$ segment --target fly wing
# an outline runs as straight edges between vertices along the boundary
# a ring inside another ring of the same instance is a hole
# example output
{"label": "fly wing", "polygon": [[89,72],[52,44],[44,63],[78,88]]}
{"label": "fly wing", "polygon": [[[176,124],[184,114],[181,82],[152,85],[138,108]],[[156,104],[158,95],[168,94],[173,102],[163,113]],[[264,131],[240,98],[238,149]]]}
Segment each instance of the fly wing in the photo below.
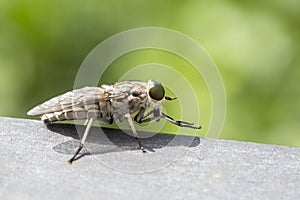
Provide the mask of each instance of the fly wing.
{"label": "fly wing", "polygon": [[30,115],[41,115],[49,113],[59,112],[63,111],[64,112],[85,110],[85,105],[89,105],[94,104],[98,102],[110,100],[110,99],[116,97],[109,93],[105,92],[103,88],[97,87],[85,87],[83,88],[74,90],[53,98],[37,106],[30,110],[27,114]]}

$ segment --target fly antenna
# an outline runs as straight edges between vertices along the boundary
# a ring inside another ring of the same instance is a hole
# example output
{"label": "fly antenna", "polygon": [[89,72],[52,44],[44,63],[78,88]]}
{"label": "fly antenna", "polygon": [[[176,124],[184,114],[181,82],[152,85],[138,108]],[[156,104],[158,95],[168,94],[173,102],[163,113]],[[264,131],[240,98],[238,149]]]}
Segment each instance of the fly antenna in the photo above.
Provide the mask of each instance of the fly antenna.
{"label": "fly antenna", "polygon": [[178,98],[176,97],[171,97],[165,96],[165,100],[170,100],[168,101],[176,100]]}

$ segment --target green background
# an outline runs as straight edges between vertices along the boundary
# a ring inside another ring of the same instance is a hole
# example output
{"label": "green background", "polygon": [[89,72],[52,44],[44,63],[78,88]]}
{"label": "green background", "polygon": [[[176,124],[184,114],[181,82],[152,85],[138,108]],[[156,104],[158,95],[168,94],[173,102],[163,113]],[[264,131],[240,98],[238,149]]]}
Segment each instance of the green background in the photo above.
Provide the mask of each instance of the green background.
{"label": "green background", "polygon": [[[43,1],[33,0],[22,1],[12,0],[8,1],[0,0],[0,115],[27,118],[26,113],[32,107],[54,96],[72,89],[77,72],[82,62],[91,50],[102,41],[115,34],[129,29],[148,26],[169,28],[183,33],[194,39],[205,48],[220,70],[225,85],[227,97],[227,116],[221,138],[296,146],[300,147],[300,91],[299,87],[300,71],[300,2],[296,0],[264,0],[225,1],[209,0],[205,1],[197,0],[172,0],[158,1],[134,0],[130,1],[112,0],[94,0],[84,1],[62,0]],[[165,63],[179,70],[193,83],[195,78],[193,73],[182,60],[164,52],[146,50],[125,55],[112,64],[112,66],[128,66],[151,62]],[[210,117],[210,106],[206,89],[201,85],[195,85],[196,89],[203,89],[198,96],[201,109],[201,125],[208,125]],[[173,107],[165,108],[170,112],[174,112],[173,116],[179,116],[180,111],[176,110],[177,103]],[[116,79],[115,75],[107,71],[104,82]],[[170,131],[173,127],[166,127],[166,131]]]}

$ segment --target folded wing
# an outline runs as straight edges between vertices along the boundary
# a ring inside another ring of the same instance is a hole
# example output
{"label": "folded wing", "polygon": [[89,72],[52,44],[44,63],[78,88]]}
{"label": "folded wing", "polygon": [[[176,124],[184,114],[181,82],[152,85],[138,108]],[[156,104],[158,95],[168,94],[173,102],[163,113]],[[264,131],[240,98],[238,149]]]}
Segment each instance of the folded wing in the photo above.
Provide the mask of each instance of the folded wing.
{"label": "folded wing", "polygon": [[103,88],[99,87],[85,87],[83,88],[74,90],[61,95],[55,97],[37,106],[30,110],[27,114],[30,115],[42,115],[50,113],[59,112],[65,112],[74,111],[87,110],[90,105],[94,105],[99,102],[104,101],[106,101],[113,97],[113,95],[109,93],[106,93]]}

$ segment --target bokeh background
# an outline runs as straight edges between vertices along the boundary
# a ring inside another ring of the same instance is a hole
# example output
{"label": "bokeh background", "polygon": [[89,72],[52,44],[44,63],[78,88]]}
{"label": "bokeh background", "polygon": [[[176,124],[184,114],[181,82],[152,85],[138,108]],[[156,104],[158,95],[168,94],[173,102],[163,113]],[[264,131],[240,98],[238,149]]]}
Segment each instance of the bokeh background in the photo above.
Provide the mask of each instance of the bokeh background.
{"label": "bokeh background", "polygon": [[[25,113],[32,107],[56,95],[72,89],[77,72],[83,60],[94,47],[109,37],[122,31],[134,28],[150,26],[170,28],[181,32],[193,38],[205,48],[218,67],[223,78],[227,95],[227,116],[221,138],[248,141],[286,145],[300,147],[300,91],[299,87],[300,75],[300,0],[246,0],[242,1],[232,0],[225,1],[211,0],[173,0],[157,1],[134,0],[128,1],[106,0],[99,1],[95,0],[86,1],[58,0],[45,1],[31,0],[24,1],[16,0],[0,0],[0,116],[6,116],[28,118]],[[188,71],[183,62],[171,55],[167,55],[163,52],[143,51],[116,61],[113,65],[123,65],[140,64],[150,62],[164,62],[187,74],[188,78],[193,79],[193,73]],[[209,122],[209,109],[201,111],[205,125]],[[108,71],[105,77],[106,81],[115,79],[114,75]]]}

